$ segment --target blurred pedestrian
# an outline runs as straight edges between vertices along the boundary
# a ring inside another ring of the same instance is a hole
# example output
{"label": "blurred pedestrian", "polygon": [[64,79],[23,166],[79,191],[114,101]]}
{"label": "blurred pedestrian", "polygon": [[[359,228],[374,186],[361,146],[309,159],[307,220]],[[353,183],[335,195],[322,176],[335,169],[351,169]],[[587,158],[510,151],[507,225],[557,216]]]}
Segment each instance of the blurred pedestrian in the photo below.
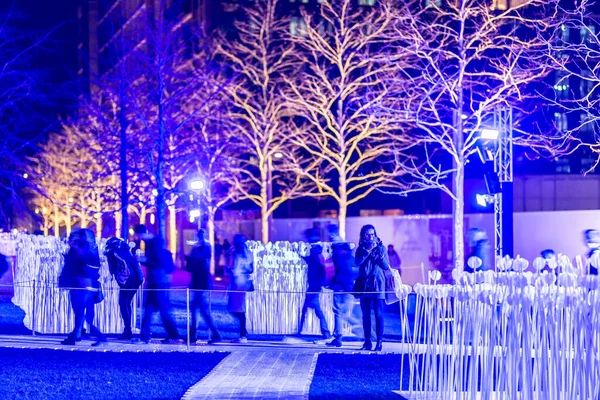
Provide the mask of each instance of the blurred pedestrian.
{"label": "blurred pedestrian", "polygon": [[584,239],[589,250],[588,255],[588,270],[590,275],[598,275],[598,269],[600,266],[600,231],[593,229],[589,229],[584,232]]}
{"label": "blurred pedestrian", "polygon": [[199,340],[197,334],[201,314],[212,335],[208,341],[209,344],[220,342],[222,338],[213,321],[210,310],[210,305],[208,300],[209,292],[213,288],[210,270],[211,248],[210,244],[207,239],[207,231],[204,229],[198,229],[198,240],[197,245],[192,249],[191,253],[186,259],[186,265],[185,270],[191,273],[191,282],[190,287],[193,291],[191,310],[192,316],[190,337],[193,342]]}
{"label": "blurred pedestrian", "polygon": [[230,266],[231,260],[232,247],[228,240],[226,239],[225,238],[222,246],[222,250],[224,259],[224,265],[226,269]]}
{"label": "blurred pedestrian", "polygon": [[216,270],[219,270],[221,265],[221,259],[223,251],[222,245],[220,243],[219,238],[215,237],[214,253],[215,259],[215,266]]}
{"label": "blurred pedestrian", "polygon": [[124,332],[119,336],[118,340],[131,340],[133,336],[132,331],[132,310],[133,300],[137,291],[144,281],[143,273],[139,262],[131,252],[129,245],[125,240],[114,237],[107,240],[105,253],[110,271],[119,286],[119,305],[120,313],[124,323]]}
{"label": "blurred pedestrian", "polygon": [[305,234],[307,242],[311,244],[309,255],[303,258],[307,265],[307,289],[299,323],[298,334],[302,333],[303,327],[308,309],[312,308],[320,322],[320,330],[324,339],[331,339],[331,334],[328,328],[327,321],[321,307],[319,297],[321,291],[326,281],[326,275],[325,268],[321,261],[322,247],[319,243],[320,235],[317,229],[312,228],[307,230]]}
{"label": "blurred pedestrian", "polygon": [[357,271],[350,243],[343,241],[339,234],[339,230],[337,226],[329,224],[328,228],[332,249],[332,256],[335,272],[330,288],[335,292],[333,299],[334,327],[333,340],[326,345],[336,347],[342,347],[342,326],[344,321],[348,321],[352,326],[357,323],[352,314],[352,310],[354,306],[354,298],[351,294]]}
{"label": "blurred pedestrian", "polygon": [[387,259],[387,252],[381,240],[377,236],[374,226],[370,225],[365,225],[361,228],[359,245],[356,252],[355,261],[359,268],[358,276],[355,284],[354,289],[360,299],[365,340],[361,350],[372,350],[371,331],[371,311],[375,313],[376,336],[377,342],[374,351],[381,351],[384,331],[384,318],[383,313],[385,297],[385,279],[384,270],[389,270],[389,262]]}
{"label": "blurred pedestrian", "polygon": [[230,278],[228,298],[228,311],[239,320],[239,327],[240,337],[231,341],[234,343],[247,343],[247,338],[248,334],[246,326],[246,292],[253,291],[253,283],[250,275],[254,272],[254,262],[252,253],[248,249],[245,236],[241,234],[235,234],[233,241],[233,259],[231,264],[227,270]]}
{"label": "blurred pedestrian", "polygon": [[88,229],[80,229],[71,233],[68,240],[69,249],[65,257],[63,269],[59,278],[59,287],[70,289],[69,295],[75,318],[73,331],[60,344],[69,345],[74,345],[81,340],[84,322],[87,321],[92,335],[96,337],[96,342],[91,346],[98,346],[106,342],[106,337],[93,323],[95,315],[95,304],[103,300],[103,296],[99,282],[100,260],[98,250],[93,232]]}
{"label": "blurred pedestrian", "polygon": [[391,268],[396,269],[400,274],[401,260],[398,254],[395,250],[393,245],[389,244],[387,249],[389,262]]}
{"label": "blurred pedestrian", "polygon": [[9,270],[10,266],[8,259],[8,257],[1,253],[0,254],[0,278]]}
{"label": "blurred pedestrian", "polygon": [[172,272],[174,268],[172,256],[163,246],[163,242],[161,238],[149,232],[145,225],[137,225],[134,230],[136,240],[143,240],[145,244],[145,253],[143,257],[140,257],[140,261],[146,268],[147,292],[145,298],[145,307],[140,336],[140,341],[144,343],[149,343],[151,336],[151,327],[152,315],[158,311],[167,334],[167,338],[163,339],[161,343],[168,344],[179,343],[179,334],[170,312],[169,287],[169,281],[168,274]]}
{"label": "blurred pedestrian", "polygon": [[485,271],[492,268],[489,255],[490,251],[489,241],[485,231],[479,228],[472,228],[469,232],[469,239],[470,251],[467,257],[467,261],[465,267],[465,272],[473,273],[479,271]]}

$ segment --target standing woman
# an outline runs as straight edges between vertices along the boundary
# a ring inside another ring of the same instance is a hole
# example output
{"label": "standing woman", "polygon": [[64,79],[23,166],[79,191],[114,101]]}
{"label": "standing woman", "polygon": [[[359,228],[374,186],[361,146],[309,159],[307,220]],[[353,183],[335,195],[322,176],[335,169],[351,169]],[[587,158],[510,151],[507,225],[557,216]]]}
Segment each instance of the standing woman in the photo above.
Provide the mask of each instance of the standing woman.
{"label": "standing woman", "polygon": [[240,326],[240,338],[232,340],[233,343],[247,343],[246,314],[246,291],[251,291],[252,281],[250,275],[254,272],[252,254],[247,247],[246,238],[241,234],[235,234],[233,241],[233,259],[231,265],[226,266],[229,273],[230,279],[229,289],[230,291],[228,298],[228,311],[232,314],[239,320]]}
{"label": "standing woman", "polygon": [[374,351],[382,351],[382,345],[384,325],[384,319],[383,314],[385,294],[385,281],[384,270],[389,270],[389,262],[387,258],[387,251],[381,240],[377,237],[375,229],[372,225],[366,225],[361,228],[359,246],[356,252],[355,261],[359,268],[355,290],[359,292],[365,292],[359,294],[363,323],[363,327],[365,338],[364,344],[361,350],[372,350],[371,333],[371,310],[373,310],[375,315],[376,335],[377,342]]}
{"label": "standing woman", "polygon": [[65,258],[65,265],[61,274],[61,281],[66,282],[64,277],[68,276],[67,281],[71,283],[73,288],[70,292],[70,298],[75,317],[74,330],[60,343],[67,345],[74,345],[81,337],[84,321],[88,322],[90,333],[98,339],[92,346],[98,346],[107,340],[98,328],[93,325],[95,303],[99,302],[101,294],[99,280],[100,260],[95,238],[93,232],[88,229],[80,229],[69,236],[70,249]]}

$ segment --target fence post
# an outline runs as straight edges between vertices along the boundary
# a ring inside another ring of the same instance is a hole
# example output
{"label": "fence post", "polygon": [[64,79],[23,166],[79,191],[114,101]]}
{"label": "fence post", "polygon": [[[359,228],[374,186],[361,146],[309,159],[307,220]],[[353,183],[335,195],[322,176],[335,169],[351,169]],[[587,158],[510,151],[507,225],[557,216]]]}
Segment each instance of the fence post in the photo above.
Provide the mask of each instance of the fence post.
{"label": "fence post", "polygon": [[37,280],[33,279],[32,300],[32,336],[35,336],[36,315],[36,299],[37,295],[36,288],[36,281]]}
{"label": "fence post", "polygon": [[[208,290],[209,302],[208,311],[211,316],[212,314],[212,302],[211,300],[212,290]],[[207,335],[208,333],[208,340],[210,340],[210,337],[211,333],[209,328]]]}
{"label": "fence post", "polygon": [[186,314],[187,326],[186,330],[187,342],[187,349],[189,352],[190,348],[190,289],[186,287],[186,310],[187,310]]}

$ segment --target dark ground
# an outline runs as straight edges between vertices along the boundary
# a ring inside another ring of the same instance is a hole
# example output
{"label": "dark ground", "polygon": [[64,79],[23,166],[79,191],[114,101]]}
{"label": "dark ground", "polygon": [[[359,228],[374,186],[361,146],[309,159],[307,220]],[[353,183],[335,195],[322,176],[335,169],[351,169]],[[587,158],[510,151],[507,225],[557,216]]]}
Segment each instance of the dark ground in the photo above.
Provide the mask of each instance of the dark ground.
{"label": "dark ground", "polygon": [[73,352],[61,350],[17,349],[0,349],[0,398],[5,399],[142,399],[179,399],[185,392],[213,369],[229,353],[152,353],[148,352],[132,353],[90,352]]}
{"label": "dark ground", "polygon": [[[319,356],[309,394],[310,400],[328,399],[401,399],[398,395],[391,391],[399,389],[401,365],[401,355],[384,354],[340,354],[326,353]],[[404,378],[408,383],[408,376],[405,372]],[[409,358],[405,356],[405,364]]]}

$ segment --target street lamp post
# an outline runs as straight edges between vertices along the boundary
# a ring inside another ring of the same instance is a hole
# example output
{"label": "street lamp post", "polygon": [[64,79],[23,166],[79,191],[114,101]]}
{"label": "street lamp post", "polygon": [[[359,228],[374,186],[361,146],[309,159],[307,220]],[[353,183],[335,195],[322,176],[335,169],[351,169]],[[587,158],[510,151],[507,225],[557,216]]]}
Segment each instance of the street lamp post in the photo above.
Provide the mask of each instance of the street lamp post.
{"label": "street lamp post", "polygon": [[494,129],[485,128],[480,131],[478,150],[485,168],[488,162],[493,164],[493,172],[485,173],[485,178],[488,189],[488,194],[476,194],[477,204],[484,207],[490,204],[494,204],[494,244],[496,264],[505,255],[513,256],[513,205],[512,184],[513,180],[512,115],[512,108],[503,108],[496,111],[494,115]]}
{"label": "street lamp post", "polygon": [[205,187],[205,183],[202,179],[198,178],[193,178],[189,183],[189,188],[195,193],[197,209],[191,210],[190,213],[190,221],[192,222],[197,218],[197,226],[199,230],[201,227],[202,221],[201,214],[202,216],[201,209],[201,192]]}

